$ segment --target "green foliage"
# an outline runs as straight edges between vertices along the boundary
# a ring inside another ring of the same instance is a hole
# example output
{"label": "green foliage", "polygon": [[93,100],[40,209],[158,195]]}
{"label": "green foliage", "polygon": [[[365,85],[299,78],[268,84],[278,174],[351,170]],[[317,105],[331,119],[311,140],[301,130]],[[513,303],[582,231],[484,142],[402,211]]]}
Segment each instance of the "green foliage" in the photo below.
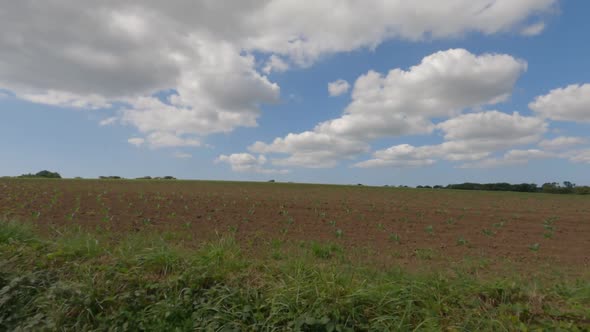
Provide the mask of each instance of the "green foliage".
{"label": "green foliage", "polygon": [[324,244],[316,242],[311,242],[311,250],[313,254],[316,258],[325,259],[329,259],[343,251],[341,247],[335,244],[330,243]]}
{"label": "green foliage", "polygon": [[461,246],[465,246],[469,244],[469,242],[465,239],[462,237],[460,237],[457,241],[457,245]]}
{"label": "green foliage", "polygon": [[118,180],[123,179],[122,177],[118,176],[99,176],[99,179],[104,180]]}
{"label": "green foliage", "polygon": [[22,178],[44,178],[61,179],[61,175],[60,174],[56,172],[52,172],[45,170],[44,170],[32,175],[31,173],[28,174],[24,174],[18,177]]}
{"label": "green foliage", "polygon": [[[13,240],[0,242],[0,330],[121,331],[147,330],[152,331],[403,331],[413,330],[434,331],[502,331],[543,330],[582,331],[590,329],[590,284],[587,279],[569,283],[561,280],[553,284],[543,284],[517,279],[481,281],[468,274],[458,274],[452,277],[436,274],[409,274],[395,270],[380,270],[351,265],[337,260],[325,260],[343,249],[333,244],[311,243],[312,257],[286,257],[282,260],[267,262],[245,257],[233,238],[221,238],[198,249],[189,249],[158,234],[136,234],[112,243],[92,234],[74,233],[40,244],[26,240],[31,236],[11,236]],[[64,260],[45,260],[45,256],[59,249],[72,253]],[[424,249],[416,253],[427,259],[434,254],[432,250]],[[7,222],[0,225],[0,235],[5,233]]]}
{"label": "green foliage", "polygon": [[489,183],[485,184],[475,183],[464,183],[462,184],[451,184],[446,187],[446,189],[469,190],[499,191],[505,191],[528,192],[537,192],[539,187],[535,184],[530,184],[524,183],[520,184],[498,183]]}
{"label": "green foliage", "polygon": [[[585,195],[590,194],[590,186],[578,186],[569,181],[564,181],[562,185],[556,182],[548,183],[544,183],[540,188],[537,184],[531,183],[532,184],[523,183],[519,184],[501,183],[485,183],[487,184],[473,183],[450,184],[445,187],[439,186],[433,188],[438,189],[473,190],[488,191],[503,191],[522,192],[539,193],[537,192],[556,194],[576,194]],[[419,186],[416,188],[431,188],[428,186]]]}
{"label": "green foliage", "polygon": [[394,243],[399,244],[401,240],[401,237],[397,234],[395,233],[391,233],[389,236],[389,240]]}
{"label": "green foliage", "polygon": [[31,225],[25,223],[13,221],[8,221],[0,219],[0,244],[4,244],[14,242],[29,242],[35,240],[36,236]]}

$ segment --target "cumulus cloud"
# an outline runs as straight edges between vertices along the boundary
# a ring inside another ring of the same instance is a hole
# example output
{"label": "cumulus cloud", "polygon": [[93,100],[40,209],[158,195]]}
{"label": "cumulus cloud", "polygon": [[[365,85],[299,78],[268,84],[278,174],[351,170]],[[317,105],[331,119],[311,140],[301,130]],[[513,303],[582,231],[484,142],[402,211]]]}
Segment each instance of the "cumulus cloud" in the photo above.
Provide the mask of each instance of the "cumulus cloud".
{"label": "cumulus cloud", "polygon": [[174,147],[196,147],[201,146],[201,142],[195,138],[178,136],[178,135],[162,132],[153,132],[144,138],[140,137],[135,137],[128,139],[128,143],[129,143],[137,147],[140,147],[146,145],[152,149]]}
{"label": "cumulus cloud", "polygon": [[[290,154],[285,159],[273,158],[273,164],[309,167],[333,167],[340,160],[354,157],[370,150],[369,142],[378,138],[431,133],[438,127],[432,122],[432,118],[446,118],[458,115],[465,109],[496,104],[507,99],[517,79],[527,68],[526,62],[507,55],[497,54],[475,55],[463,49],[452,49],[427,56],[417,65],[408,70],[394,69],[385,75],[371,71],[356,80],[352,93],[352,100],[341,117],[320,123],[311,131],[289,134],[283,138],[277,138],[271,143],[257,142],[248,148],[253,152]],[[463,127],[463,122],[480,124],[476,129],[500,136],[506,133],[493,133],[494,122],[511,116],[493,112],[482,115],[467,115],[439,125],[451,138],[458,139],[469,134],[467,126]],[[449,150],[468,151],[468,148],[457,147],[464,142],[458,141],[449,144]],[[525,125],[536,126],[539,122],[524,121]],[[505,130],[517,129],[521,127],[508,128],[511,124],[506,124]],[[489,128],[479,128],[484,124],[489,124]],[[522,120],[517,113],[514,120]],[[519,136],[518,132],[509,134]]]}
{"label": "cumulus cloud", "polygon": [[273,54],[270,57],[266,63],[263,69],[263,73],[269,74],[272,72],[284,72],[288,70],[289,68],[289,64],[279,57]]}
{"label": "cumulus cloud", "polygon": [[584,137],[576,137],[560,136],[553,139],[547,139],[540,142],[539,145],[541,147],[548,150],[558,150],[571,147],[576,145],[580,145],[588,143],[588,139]]}
{"label": "cumulus cloud", "polygon": [[[305,2],[292,0],[196,1],[181,0],[161,1],[152,0],[140,1],[47,1],[22,0],[3,2],[0,18],[0,89],[6,89],[20,98],[35,102],[67,107],[95,109],[125,105],[121,121],[138,128],[145,134],[205,136],[212,133],[227,132],[242,126],[256,126],[260,104],[277,102],[280,88],[261,73],[286,70],[291,66],[309,66],[323,56],[365,47],[374,48],[385,40],[396,39],[416,40],[454,37],[469,32],[488,34],[516,31],[532,17],[538,17],[551,10],[558,0],[455,0],[448,2],[421,0],[411,2],[374,0],[361,2],[332,0]],[[175,91],[169,100],[154,101],[153,95],[163,91]],[[156,128],[154,121],[162,121],[163,128]],[[485,103],[481,96],[473,96],[480,102]],[[407,122],[394,116],[391,120]]]}
{"label": "cumulus cloud", "polygon": [[388,148],[388,149],[376,151],[374,154],[375,159],[368,160],[363,162],[357,163],[354,167],[364,168],[387,167],[412,167],[432,165],[437,161],[432,158],[431,152],[434,150],[429,147],[422,147],[418,148],[407,144],[403,144]]}
{"label": "cumulus cloud", "polygon": [[313,168],[319,168],[332,167],[336,165],[338,160],[342,159],[351,158],[358,154],[369,151],[369,145],[355,139],[349,139],[319,132],[309,131],[297,134],[290,134],[283,138],[276,138],[270,145],[259,141],[249,147],[250,151],[258,153],[275,153],[290,154],[290,157],[281,159],[273,159],[273,164],[284,166],[299,166]]}
{"label": "cumulus cloud", "polygon": [[146,142],[148,143],[151,148],[176,147],[197,147],[201,145],[200,141],[194,138],[188,137],[182,137],[174,134],[163,132],[153,132],[147,136]]}
{"label": "cumulus cloud", "polygon": [[417,147],[405,144],[394,146],[384,150],[377,151],[373,154],[374,158],[354,165],[362,168],[381,167],[424,166],[432,164],[438,159],[453,161],[479,160],[489,156],[494,152],[515,146],[531,144],[539,141],[547,129],[547,125],[542,119],[522,116],[518,113],[508,114],[496,111],[465,114],[438,124],[437,129],[441,130],[446,141],[440,144]]}
{"label": "cumulus cloud", "polygon": [[521,116],[517,111],[510,115],[499,111],[490,111],[485,112],[465,114],[438,124],[437,127],[443,131],[445,139],[454,141],[465,140],[479,140],[491,142],[514,142],[511,144],[526,144],[534,142],[540,138],[547,128],[546,123],[541,118]]}
{"label": "cumulus cloud", "polygon": [[188,159],[192,158],[192,155],[188,153],[180,152],[175,152],[173,156],[178,159]]}
{"label": "cumulus cloud", "polygon": [[104,119],[99,122],[99,125],[102,126],[106,126],[114,124],[118,119],[118,117],[110,117],[105,119]]}
{"label": "cumulus cloud", "polygon": [[225,155],[221,155],[216,159],[215,163],[226,163],[230,165],[232,170],[236,172],[248,172],[266,174],[286,174],[290,172],[287,170],[277,169],[273,169],[265,168],[264,165],[268,162],[264,155],[260,155],[257,157],[251,154],[245,153],[239,153],[237,154]]}
{"label": "cumulus cloud", "polygon": [[[306,2],[291,0],[268,1],[258,13],[258,20],[252,20],[252,25],[258,33],[250,38],[248,45],[253,48],[288,55],[294,62],[304,65],[310,64],[322,55],[367,47],[374,48],[385,40],[395,38],[416,41],[428,38],[435,39],[460,36],[467,32],[479,32],[485,34],[505,32],[518,27],[531,16],[548,12],[557,4],[557,0],[456,0],[443,2],[430,0],[402,1],[383,1],[375,0],[356,2],[344,2],[337,0],[329,0]],[[326,13],[338,13],[332,15]]]}
{"label": "cumulus cloud", "polygon": [[328,85],[328,89],[329,95],[333,97],[342,95],[348,92],[350,88],[350,84],[345,80],[339,79],[339,80],[332,82],[331,81]]}
{"label": "cumulus cloud", "polygon": [[19,98],[36,103],[75,108],[84,109],[94,109],[107,108],[111,107],[111,103],[103,96],[95,94],[79,95],[74,93],[62,91],[50,90],[40,92],[24,92],[18,95]]}
{"label": "cumulus cloud", "polygon": [[494,168],[507,166],[527,164],[530,160],[552,158],[557,156],[554,154],[540,150],[536,149],[530,149],[528,150],[511,150],[505,153],[502,158],[490,158],[475,162],[471,163],[467,163],[459,166],[459,168]]}
{"label": "cumulus cloud", "polygon": [[521,34],[525,36],[534,36],[538,35],[544,31],[545,27],[545,23],[544,22],[540,22],[528,26],[521,30]]}
{"label": "cumulus cloud", "polygon": [[570,160],[570,161],[578,163],[586,163],[590,164],[590,149],[586,149],[586,150],[575,151],[571,153]]}
{"label": "cumulus cloud", "polygon": [[532,110],[549,119],[559,121],[590,122],[590,84],[574,84],[566,87],[552,90],[546,95],[537,97],[529,106]]}
{"label": "cumulus cloud", "polygon": [[142,146],[145,142],[145,139],[138,137],[135,137],[128,139],[128,143],[133,145],[137,147],[138,147]]}

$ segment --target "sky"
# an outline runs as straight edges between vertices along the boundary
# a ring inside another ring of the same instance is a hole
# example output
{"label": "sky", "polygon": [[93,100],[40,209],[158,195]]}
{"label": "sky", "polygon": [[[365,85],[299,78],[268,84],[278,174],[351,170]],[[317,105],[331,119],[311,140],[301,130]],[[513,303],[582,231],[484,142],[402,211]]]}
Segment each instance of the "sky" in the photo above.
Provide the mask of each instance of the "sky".
{"label": "sky", "polygon": [[169,175],[185,179],[265,181],[269,180],[318,183],[389,185],[430,185],[466,182],[571,182],[590,185],[590,45],[588,41],[590,2],[570,0],[432,0],[396,1],[198,0],[93,1],[81,0],[0,0],[0,175],[12,176],[47,169],[68,177],[122,176],[127,178]]}

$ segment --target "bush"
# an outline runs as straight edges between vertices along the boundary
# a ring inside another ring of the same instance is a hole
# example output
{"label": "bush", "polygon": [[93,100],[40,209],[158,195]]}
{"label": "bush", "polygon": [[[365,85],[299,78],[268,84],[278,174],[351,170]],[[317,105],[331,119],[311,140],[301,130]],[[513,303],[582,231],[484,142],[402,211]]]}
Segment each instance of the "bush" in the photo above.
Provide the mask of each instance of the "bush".
{"label": "bush", "polygon": [[24,174],[18,177],[22,178],[50,178],[61,179],[61,175],[59,173],[55,172],[51,172],[47,170],[44,170],[32,175],[31,173],[27,174]]}

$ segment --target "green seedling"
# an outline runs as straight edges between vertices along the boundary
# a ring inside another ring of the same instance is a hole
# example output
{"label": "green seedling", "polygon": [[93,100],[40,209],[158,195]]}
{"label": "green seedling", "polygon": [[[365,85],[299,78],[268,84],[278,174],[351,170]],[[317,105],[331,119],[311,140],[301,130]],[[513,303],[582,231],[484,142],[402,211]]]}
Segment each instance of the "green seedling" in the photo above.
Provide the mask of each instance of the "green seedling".
{"label": "green seedling", "polygon": [[469,242],[462,237],[460,237],[457,241],[457,245],[461,246],[465,246],[469,244]]}
{"label": "green seedling", "polygon": [[389,240],[394,243],[399,244],[401,240],[401,238],[398,234],[392,233],[389,236]]}

